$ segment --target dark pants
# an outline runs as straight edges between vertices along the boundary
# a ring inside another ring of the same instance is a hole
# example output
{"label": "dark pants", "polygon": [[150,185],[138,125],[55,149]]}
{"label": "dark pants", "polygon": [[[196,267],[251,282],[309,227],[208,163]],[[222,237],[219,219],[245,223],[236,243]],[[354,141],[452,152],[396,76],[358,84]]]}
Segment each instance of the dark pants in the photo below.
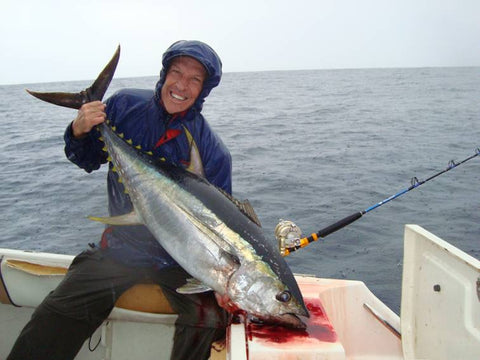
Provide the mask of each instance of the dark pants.
{"label": "dark pants", "polygon": [[42,360],[66,360],[74,358],[84,343],[109,315],[116,301],[124,291],[136,284],[150,282],[159,284],[173,309],[178,313],[175,330],[174,341],[171,359],[208,359],[212,342],[224,338],[227,321],[227,313],[219,307],[212,292],[190,295],[181,295],[174,290],[184,284],[189,275],[179,267],[170,268],[159,271],[149,269],[128,267],[105,256],[101,250],[94,249],[84,252],[77,256],[72,263],[66,276],[56,289],[50,293],[38,307],[20,334],[7,360],[25,360],[29,359]]}

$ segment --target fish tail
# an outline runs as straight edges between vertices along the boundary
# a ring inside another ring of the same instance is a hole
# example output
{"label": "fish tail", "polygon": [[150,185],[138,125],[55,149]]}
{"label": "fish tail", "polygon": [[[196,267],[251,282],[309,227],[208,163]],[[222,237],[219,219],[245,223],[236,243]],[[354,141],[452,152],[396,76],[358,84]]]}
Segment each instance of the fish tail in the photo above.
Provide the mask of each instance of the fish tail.
{"label": "fish tail", "polygon": [[78,109],[85,103],[98,100],[101,101],[113,77],[119,60],[120,52],[120,44],[116,50],[113,56],[94,82],[90,87],[78,93],[54,92],[38,92],[27,90],[26,91],[33,96],[41,100],[60,106]]}

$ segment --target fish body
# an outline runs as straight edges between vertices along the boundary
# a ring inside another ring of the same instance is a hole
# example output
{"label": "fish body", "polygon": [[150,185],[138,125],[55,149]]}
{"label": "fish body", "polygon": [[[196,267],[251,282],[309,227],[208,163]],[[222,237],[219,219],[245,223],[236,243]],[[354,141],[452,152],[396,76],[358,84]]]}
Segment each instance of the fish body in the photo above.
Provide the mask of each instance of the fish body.
{"label": "fish body", "polygon": [[220,190],[203,178],[165,161],[156,160],[149,155],[141,153],[116,134],[105,122],[99,128],[109,156],[131,199],[134,209],[134,213],[110,218],[92,218],[106,223],[118,225],[145,224],[162,246],[195,280],[179,291],[190,292],[198,292],[213,289],[223,301],[223,305],[231,309],[238,309],[264,320],[277,322],[292,326],[302,327],[302,322],[289,314],[308,316],[302,297],[292,273],[280,253],[265,237],[261,228],[240,210],[234,202]]}

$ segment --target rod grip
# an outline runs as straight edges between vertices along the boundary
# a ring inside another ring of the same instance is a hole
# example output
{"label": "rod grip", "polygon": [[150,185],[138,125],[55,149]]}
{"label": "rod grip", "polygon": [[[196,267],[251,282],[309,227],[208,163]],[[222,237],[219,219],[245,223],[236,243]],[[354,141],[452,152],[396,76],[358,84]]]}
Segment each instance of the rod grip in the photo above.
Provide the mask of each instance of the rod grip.
{"label": "rod grip", "polygon": [[362,217],[363,213],[361,212],[357,212],[342,219],[338,221],[333,224],[326,227],[317,232],[317,236],[322,238],[327,236],[332,233],[352,223]]}

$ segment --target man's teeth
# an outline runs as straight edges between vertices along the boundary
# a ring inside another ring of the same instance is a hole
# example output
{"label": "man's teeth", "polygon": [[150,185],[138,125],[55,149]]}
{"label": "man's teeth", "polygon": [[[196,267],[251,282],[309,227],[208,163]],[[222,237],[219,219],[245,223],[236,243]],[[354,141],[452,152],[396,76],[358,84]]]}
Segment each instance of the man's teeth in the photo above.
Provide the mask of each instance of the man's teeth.
{"label": "man's teeth", "polygon": [[178,100],[182,100],[180,101],[186,100],[186,98],[176,94],[172,92],[171,95],[172,97]]}

